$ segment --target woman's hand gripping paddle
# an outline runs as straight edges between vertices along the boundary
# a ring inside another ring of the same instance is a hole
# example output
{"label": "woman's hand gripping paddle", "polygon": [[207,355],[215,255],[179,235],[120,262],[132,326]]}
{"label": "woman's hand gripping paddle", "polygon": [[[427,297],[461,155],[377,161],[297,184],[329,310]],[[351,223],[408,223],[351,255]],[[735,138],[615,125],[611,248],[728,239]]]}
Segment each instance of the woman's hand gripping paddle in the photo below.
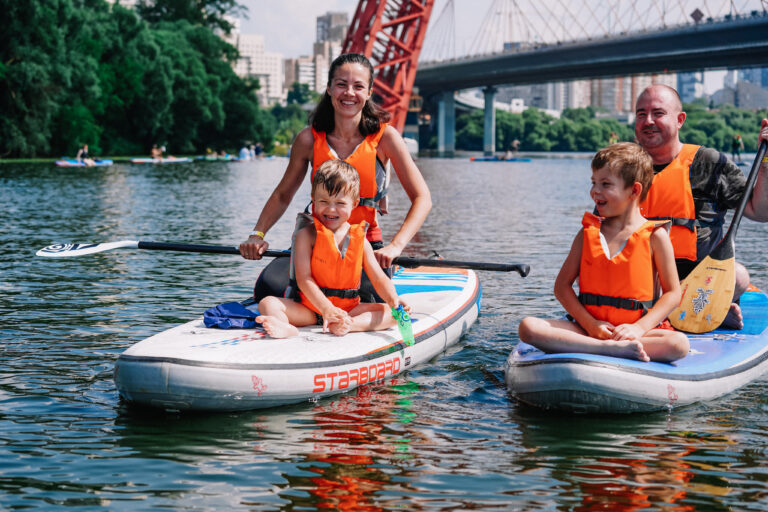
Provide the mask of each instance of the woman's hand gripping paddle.
{"label": "woman's hand gripping paddle", "polygon": [[397,322],[398,328],[405,344],[409,346],[413,345],[415,343],[410,316],[401,303],[397,308],[392,308],[392,314]]}
{"label": "woman's hand gripping paddle", "polygon": [[716,329],[724,320],[732,303],[735,285],[735,235],[747,203],[751,196],[761,162],[766,151],[766,142],[762,142],[747,179],[744,195],[735,212],[727,233],[715,248],[694,269],[681,283],[682,293],[681,303],[669,316],[670,323],[677,329],[691,333],[702,333]]}

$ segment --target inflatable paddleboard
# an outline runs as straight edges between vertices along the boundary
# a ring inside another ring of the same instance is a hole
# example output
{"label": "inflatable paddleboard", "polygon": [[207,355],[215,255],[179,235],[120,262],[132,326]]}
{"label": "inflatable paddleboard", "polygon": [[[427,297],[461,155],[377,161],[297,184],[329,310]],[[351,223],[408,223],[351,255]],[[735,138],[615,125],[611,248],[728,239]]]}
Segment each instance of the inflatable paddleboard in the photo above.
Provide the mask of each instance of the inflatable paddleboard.
{"label": "inflatable paddleboard", "polygon": [[158,164],[179,163],[190,162],[192,158],[184,157],[179,157],[157,158],[151,158],[148,157],[144,158],[134,158],[130,159],[130,163],[140,164],[147,163]]}
{"label": "inflatable paddleboard", "polygon": [[480,306],[481,288],[476,274],[470,270],[419,267],[415,269],[399,269],[392,278],[398,293],[412,308],[413,344],[404,341],[397,327],[384,331],[353,333],[340,337],[322,331],[320,326],[301,327],[299,336],[286,339],[270,339],[262,329],[229,329],[205,328],[202,317],[160,333],[133,345],[120,355],[115,365],[114,378],[119,393],[125,400],[142,405],[172,410],[228,411],[257,409],[303,402],[350,391],[359,386],[389,378],[435,357],[457,342],[477,318]]}
{"label": "inflatable paddleboard", "polygon": [[489,157],[470,157],[470,161],[477,162],[530,162],[532,158],[517,157],[506,159],[495,156],[491,156]]}
{"label": "inflatable paddleboard", "polygon": [[[86,164],[78,160],[73,159],[71,160],[57,160],[55,163],[56,166],[61,167],[86,167]],[[113,160],[109,159],[94,159],[94,164],[91,166],[109,166],[113,165]]]}
{"label": "inflatable paddleboard", "polygon": [[712,400],[731,392],[757,379],[768,369],[768,296],[753,287],[742,296],[740,303],[744,317],[744,329],[738,331],[723,329],[700,335],[689,335],[690,351],[686,357],[671,364],[634,361],[628,359],[575,353],[546,354],[531,346],[522,342],[512,351],[505,365],[505,379],[510,394],[522,402],[542,408],[587,413],[623,413],[665,410],[698,402]]}

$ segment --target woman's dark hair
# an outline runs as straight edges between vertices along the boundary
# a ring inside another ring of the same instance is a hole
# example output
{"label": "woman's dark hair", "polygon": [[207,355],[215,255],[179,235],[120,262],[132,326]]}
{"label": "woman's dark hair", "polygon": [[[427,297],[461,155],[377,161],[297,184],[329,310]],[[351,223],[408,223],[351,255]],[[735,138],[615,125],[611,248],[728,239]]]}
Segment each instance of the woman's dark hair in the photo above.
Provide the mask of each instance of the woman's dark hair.
{"label": "woman's dark hair", "polygon": [[[379,131],[381,123],[388,122],[391,116],[369,97],[362,110],[362,117],[358,128],[363,137]],[[330,96],[326,90],[316,108],[309,116],[309,121],[314,130],[329,133],[335,129],[334,111]],[[333,78],[338,69],[343,65],[348,63],[359,64],[368,69],[369,73],[369,91],[372,87],[374,70],[370,62],[364,55],[355,53],[347,53],[339,56],[332,63],[329,70],[327,85],[330,87]]]}

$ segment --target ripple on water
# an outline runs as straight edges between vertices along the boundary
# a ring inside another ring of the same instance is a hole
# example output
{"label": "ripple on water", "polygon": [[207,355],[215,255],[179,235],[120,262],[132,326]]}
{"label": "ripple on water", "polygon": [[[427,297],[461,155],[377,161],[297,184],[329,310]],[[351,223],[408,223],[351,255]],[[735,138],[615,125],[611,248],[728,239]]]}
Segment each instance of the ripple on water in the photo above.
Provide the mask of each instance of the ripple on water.
{"label": "ripple on water", "polygon": [[[433,361],[386,382],[331,399],[273,410],[211,415],[178,414],[132,408],[119,399],[111,376],[115,359],[128,345],[197,315],[214,304],[246,297],[266,261],[250,262],[231,256],[117,250],[81,258],[55,260],[32,257],[37,249],[55,242],[98,242],[133,239],[233,245],[244,239],[284,168],[285,159],[236,164],[210,163],[170,166],[115,165],[107,169],[58,170],[46,165],[0,166],[0,279],[0,460],[0,503],[8,509],[25,508],[256,510],[339,508],[428,510],[483,509],[755,509],[765,508],[767,406],[763,380],[715,402],[660,414],[614,417],[555,415],[525,408],[506,395],[502,364],[518,340],[517,324],[526,315],[553,316],[563,311],[552,296],[554,278],[580,224],[581,212],[590,209],[588,161],[543,159],[526,164],[470,164],[466,160],[422,159],[418,162],[431,189],[434,206],[425,226],[405,251],[407,255],[426,256],[437,250],[445,259],[530,263],[531,275],[479,272],[483,291],[481,316],[458,345]],[[759,226],[745,222],[739,231],[739,254],[759,287],[766,288],[765,238]],[[391,214],[383,219],[385,236],[391,237],[407,211],[408,200],[396,182],[392,187]],[[268,233],[273,248],[288,247],[292,227],[290,214]],[[309,190],[304,182],[289,212],[304,208]]]}

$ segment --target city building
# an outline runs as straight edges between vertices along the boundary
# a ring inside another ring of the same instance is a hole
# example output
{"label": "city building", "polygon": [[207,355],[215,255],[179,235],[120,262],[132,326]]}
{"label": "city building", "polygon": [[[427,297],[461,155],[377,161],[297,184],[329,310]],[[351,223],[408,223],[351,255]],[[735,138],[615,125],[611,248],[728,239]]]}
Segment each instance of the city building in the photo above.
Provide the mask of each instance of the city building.
{"label": "city building", "polygon": [[316,18],[316,42],[335,41],[341,42],[345,39],[348,27],[348,14],[345,12],[329,12]]}
{"label": "city building", "polygon": [[314,91],[322,93],[326,88],[330,64],[341,52],[341,48],[348,29],[348,14],[344,12],[329,12],[316,18],[316,40],[313,44],[313,52],[311,56],[301,56],[297,58],[286,59],[284,63],[285,74],[284,79],[284,86],[286,90],[290,89],[295,82],[306,84]]}
{"label": "city building", "polygon": [[282,55],[278,53],[265,51],[264,36],[256,34],[241,34],[237,29],[233,29],[232,33],[225,39],[238,49],[240,56],[234,67],[236,75],[243,77],[258,78],[260,85],[257,95],[262,105],[267,105],[284,100],[283,73]]}
{"label": "city building", "polygon": [[702,71],[695,72],[679,73],[677,77],[677,90],[683,102],[688,103],[692,102],[694,99],[702,97],[705,95],[704,84],[704,72]]}

